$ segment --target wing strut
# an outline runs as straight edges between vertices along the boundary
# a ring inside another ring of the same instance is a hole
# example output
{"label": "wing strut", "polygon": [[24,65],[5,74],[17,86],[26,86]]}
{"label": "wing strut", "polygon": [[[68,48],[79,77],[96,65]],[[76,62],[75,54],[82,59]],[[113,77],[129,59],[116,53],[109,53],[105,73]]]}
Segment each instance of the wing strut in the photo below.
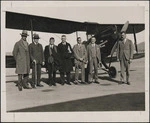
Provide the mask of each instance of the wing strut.
{"label": "wing strut", "polygon": [[33,26],[32,19],[30,20],[31,24],[31,34],[32,44],[33,42]]}
{"label": "wing strut", "polygon": [[135,26],[133,24],[133,29],[134,41],[136,52],[138,53],[137,43],[136,36],[136,32],[135,34],[136,30],[135,32]]}
{"label": "wing strut", "polygon": [[78,38],[78,31],[76,31],[76,38]]}

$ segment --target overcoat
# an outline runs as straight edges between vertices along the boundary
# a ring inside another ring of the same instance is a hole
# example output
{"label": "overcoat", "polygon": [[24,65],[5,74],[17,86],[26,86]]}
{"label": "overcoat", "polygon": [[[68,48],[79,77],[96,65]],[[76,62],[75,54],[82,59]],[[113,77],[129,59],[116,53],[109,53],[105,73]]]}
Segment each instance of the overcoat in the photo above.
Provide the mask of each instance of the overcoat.
{"label": "overcoat", "polygon": [[16,72],[15,70],[16,74],[28,74],[30,71],[30,57],[29,55],[28,42],[26,47],[23,43],[23,39],[21,39],[17,42],[16,43],[13,50],[13,54],[14,58],[16,61]]}
{"label": "overcoat", "polygon": [[133,58],[133,54],[134,48],[132,41],[128,39],[126,39],[125,45],[123,41],[119,41],[118,43],[117,52],[117,58],[120,60],[122,60],[125,55],[125,59],[128,60],[132,59]]}
{"label": "overcoat", "polygon": [[69,72],[73,70],[73,66],[72,59],[71,59],[73,55],[73,51],[70,44],[66,42],[66,45],[62,44],[62,41],[58,46],[58,52],[60,56],[61,62],[61,70],[59,71],[64,72]]}

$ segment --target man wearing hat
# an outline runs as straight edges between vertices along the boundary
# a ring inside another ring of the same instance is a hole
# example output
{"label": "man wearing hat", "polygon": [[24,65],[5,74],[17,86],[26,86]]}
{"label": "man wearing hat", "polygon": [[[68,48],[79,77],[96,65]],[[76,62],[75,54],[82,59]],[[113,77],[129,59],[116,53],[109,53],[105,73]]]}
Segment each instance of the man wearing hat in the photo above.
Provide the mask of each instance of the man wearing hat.
{"label": "man wearing hat", "polygon": [[[117,58],[119,59],[120,63],[120,67],[121,71],[120,76],[121,83],[125,83],[129,85],[130,85],[129,78],[129,70],[132,57],[133,59],[133,55],[134,47],[132,41],[126,38],[126,33],[127,32],[123,31],[121,33],[121,39],[118,43],[117,52]],[[126,82],[124,81],[125,75],[124,76],[125,72],[126,70]]]}
{"label": "man wearing hat", "polygon": [[35,85],[39,87],[43,87],[44,86],[40,84],[41,72],[41,66],[44,65],[44,57],[43,48],[41,44],[39,43],[38,42],[40,38],[38,34],[35,33],[33,36],[33,42],[29,45],[30,59],[31,57],[32,67],[32,84],[31,84],[34,89],[35,87]]}
{"label": "man wearing hat", "polygon": [[19,91],[22,91],[22,86],[25,89],[30,89],[30,87],[28,85],[28,81],[30,69],[30,60],[29,53],[28,44],[26,40],[26,39],[28,35],[26,30],[23,30],[21,34],[21,39],[17,42],[16,43],[13,50],[13,54],[14,58],[16,61],[16,74],[18,74],[18,83],[17,83]]}

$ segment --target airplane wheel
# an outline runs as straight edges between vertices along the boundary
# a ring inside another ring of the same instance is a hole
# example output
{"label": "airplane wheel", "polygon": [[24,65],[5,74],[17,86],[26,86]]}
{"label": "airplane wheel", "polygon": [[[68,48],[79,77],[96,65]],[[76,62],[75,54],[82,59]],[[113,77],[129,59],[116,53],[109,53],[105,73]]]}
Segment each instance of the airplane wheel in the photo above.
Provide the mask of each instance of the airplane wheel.
{"label": "airplane wheel", "polygon": [[111,78],[115,78],[117,74],[117,71],[115,67],[111,66],[109,69],[109,72],[108,73]]}

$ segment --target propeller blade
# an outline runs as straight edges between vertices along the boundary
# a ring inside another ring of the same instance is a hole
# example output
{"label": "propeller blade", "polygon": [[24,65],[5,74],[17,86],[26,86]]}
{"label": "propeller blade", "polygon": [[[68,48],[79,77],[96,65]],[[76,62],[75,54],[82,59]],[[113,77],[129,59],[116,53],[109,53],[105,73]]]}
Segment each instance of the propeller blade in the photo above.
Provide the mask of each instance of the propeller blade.
{"label": "propeller blade", "polygon": [[121,30],[121,32],[126,32],[127,29],[129,24],[129,21],[127,21],[123,26]]}

